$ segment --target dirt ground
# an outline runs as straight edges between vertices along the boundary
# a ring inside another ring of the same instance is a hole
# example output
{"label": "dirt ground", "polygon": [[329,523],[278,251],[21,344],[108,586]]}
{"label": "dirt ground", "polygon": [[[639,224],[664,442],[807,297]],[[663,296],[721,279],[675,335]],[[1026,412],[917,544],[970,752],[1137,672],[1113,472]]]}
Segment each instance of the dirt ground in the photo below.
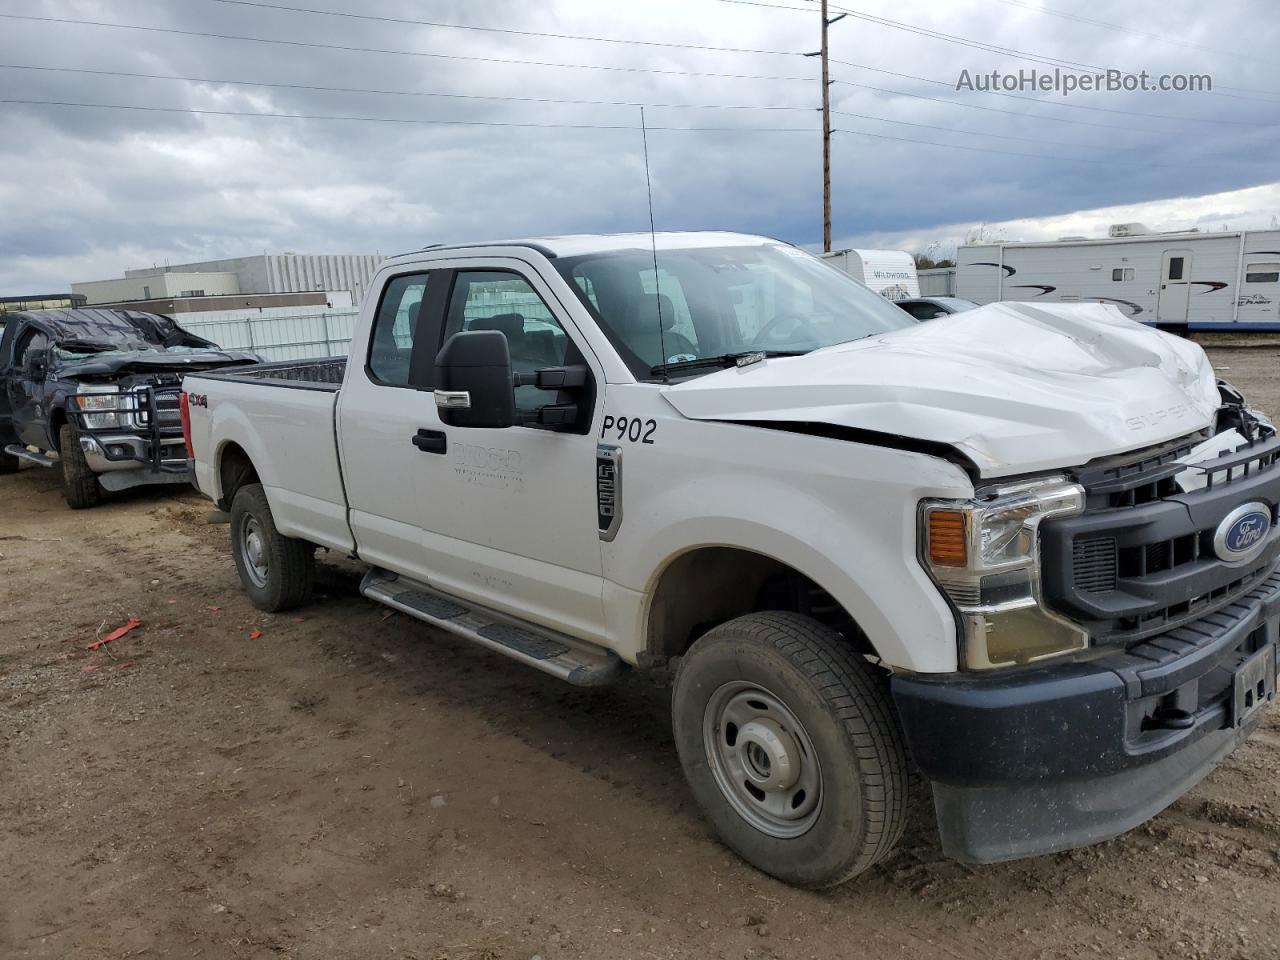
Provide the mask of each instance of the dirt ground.
{"label": "dirt ground", "polygon": [[[54,472],[32,467],[0,484],[0,958],[415,958],[425,960],[559,960],[563,958],[1075,958],[1280,958],[1280,710],[1272,710],[1250,743],[1165,814],[1118,840],[1072,853],[974,870],[942,859],[926,807],[917,809],[911,836],[893,858],[853,885],[822,895],[792,890],[752,870],[715,842],[683,784],[668,728],[666,692],[641,679],[604,691],[578,691],[358,598],[356,566],[326,561],[320,598],[296,615],[261,615],[242,595],[226,546],[227,527],[204,524],[208,504],[192,494],[146,491],[117,496],[91,512],[65,509]],[[1219,369],[1265,408],[1280,413],[1280,351],[1214,350]],[[142,626],[95,652],[85,646],[132,616]]]}

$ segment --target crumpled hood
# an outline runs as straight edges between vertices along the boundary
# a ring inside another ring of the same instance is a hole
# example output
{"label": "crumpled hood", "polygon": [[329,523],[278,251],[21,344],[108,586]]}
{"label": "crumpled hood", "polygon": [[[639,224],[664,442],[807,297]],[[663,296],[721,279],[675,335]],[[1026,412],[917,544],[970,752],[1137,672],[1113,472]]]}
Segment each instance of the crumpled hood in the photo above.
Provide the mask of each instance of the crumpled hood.
{"label": "crumpled hood", "polygon": [[58,369],[58,375],[70,378],[99,377],[130,372],[145,373],[184,373],[215,369],[235,365],[259,363],[262,358],[253,353],[211,350],[196,352],[185,352],[149,350],[133,352],[115,352],[73,360],[63,360]]}
{"label": "crumpled hood", "polygon": [[972,460],[986,477],[1081,465],[1093,458],[1121,453],[1182,436],[1212,424],[1220,402],[1213,370],[1199,345],[1142,326],[1108,305],[999,303],[794,358],[778,358],[697,378],[669,388],[663,395],[683,415],[692,419],[829,424],[948,444]]}

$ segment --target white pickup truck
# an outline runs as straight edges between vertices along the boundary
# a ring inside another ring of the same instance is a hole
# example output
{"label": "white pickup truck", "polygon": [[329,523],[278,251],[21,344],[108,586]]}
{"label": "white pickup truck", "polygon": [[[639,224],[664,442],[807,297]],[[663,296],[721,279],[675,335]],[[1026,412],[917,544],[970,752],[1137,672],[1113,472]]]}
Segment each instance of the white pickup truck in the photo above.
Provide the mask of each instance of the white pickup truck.
{"label": "white pickup truck", "polygon": [[856,876],[887,855],[905,830],[908,785],[916,774],[929,782],[945,854],[976,864],[1045,853],[1110,838],[1145,821],[1191,787],[1243,740],[1275,693],[1280,591],[1280,436],[1213,372],[1200,346],[1147,329],[1103,305],[996,304],[923,324],[805,252],[776,241],[720,232],[571,237],[427,249],[384,262],[361,311],[349,357],[187,376],[183,411],[197,486],[229,513],[234,558],[246,591],[261,609],[284,610],[307,600],[317,545],[367,563],[363,595],[575,684],[597,685],[638,670],[671,669],[674,737],[691,790],[725,842],[758,868],[797,885],[829,886]]}

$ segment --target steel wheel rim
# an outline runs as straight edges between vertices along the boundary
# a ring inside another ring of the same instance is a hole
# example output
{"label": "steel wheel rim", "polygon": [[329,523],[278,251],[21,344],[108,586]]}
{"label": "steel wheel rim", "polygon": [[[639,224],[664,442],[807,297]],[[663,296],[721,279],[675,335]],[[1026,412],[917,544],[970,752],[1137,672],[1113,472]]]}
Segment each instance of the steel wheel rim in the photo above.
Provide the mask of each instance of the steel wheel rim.
{"label": "steel wheel rim", "polygon": [[269,573],[268,551],[265,533],[259,521],[251,515],[245,515],[241,522],[240,535],[240,554],[246,574],[254,586],[261,588],[266,586]]}
{"label": "steel wheel rim", "polygon": [[711,695],[704,710],[703,737],[709,766],[720,791],[736,813],[756,829],[769,836],[782,839],[799,837],[811,829],[822,811],[822,775],[817,753],[802,723],[782,700],[763,687],[740,680],[722,685]]}

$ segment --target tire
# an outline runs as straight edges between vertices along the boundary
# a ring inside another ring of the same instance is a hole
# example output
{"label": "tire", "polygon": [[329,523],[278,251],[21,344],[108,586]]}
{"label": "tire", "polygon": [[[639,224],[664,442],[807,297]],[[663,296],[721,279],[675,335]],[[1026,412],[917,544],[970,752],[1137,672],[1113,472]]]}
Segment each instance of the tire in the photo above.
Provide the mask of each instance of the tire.
{"label": "tire", "polygon": [[102,490],[96,474],[90,470],[79,441],[79,433],[72,424],[62,424],[59,433],[59,455],[61,466],[64,498],[70,509],[86,509],[96,505],[101,501]]}
{"label": "tire", "polygon": [[305,541],[284,536],[277,531],[262,484],[255,483],[241,487],[234,496],[231,511],[231,541],[233,557],[243,588],[257,608],[270,612],[286,611],[304,604],[311,596],[314,561],[314,547]]}
{"label": "tire", "polygon": [[20,468],[20,459],[0,449],[0,475],[5,475],[17,473]]}
{"label": "tire", "polygon": [[698,640],[682,660],[673,689],[673,726],[681,763],[693,794],[725,844],[757,868],[785,882],[811,888],[834,887],[862,873],[889,855],[905,831],[910,769],[885,679],[835,631],[801,614],[770,612],[748,615],[720,625]]}

